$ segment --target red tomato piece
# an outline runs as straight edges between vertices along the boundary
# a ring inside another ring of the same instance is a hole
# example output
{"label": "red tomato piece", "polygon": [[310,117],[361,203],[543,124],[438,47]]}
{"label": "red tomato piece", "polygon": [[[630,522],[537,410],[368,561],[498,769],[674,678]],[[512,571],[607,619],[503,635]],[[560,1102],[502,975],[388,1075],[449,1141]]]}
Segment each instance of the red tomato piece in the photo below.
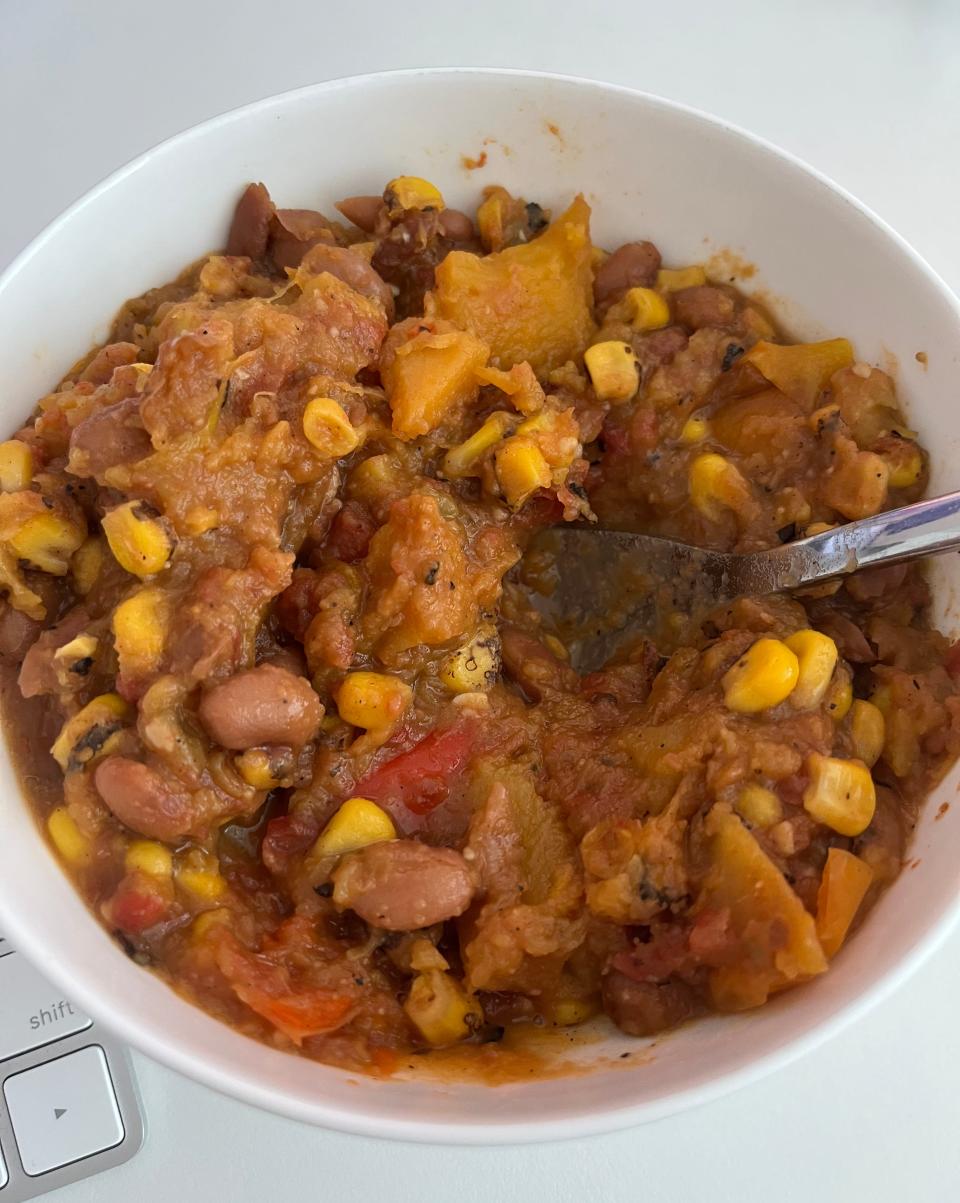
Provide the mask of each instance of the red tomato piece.
{"label": "red tomato piece", "polygon": [[332,522],[327,542],[327,551],[341,561],[352,563],[364,557],[367,553],[371,537],[377,528],[377,522],[364,506],[355,500],[347,500]]}
{"label": "red tomato piece", "polygon": [[109,916],[113,923],[123,931],[130,934],[138,934],[152,927],[165,917],[167,910],[166,900],[159,895],[122,882],[108,905]]}
{"label": "red tomato piece", "polygon": [[315,840],[319,831],[319,825],[313,817],[306,814],[295,813],[275,817],[268,822],[261,846],[261,861],[273,873],[285,873],[293,860],[303,855]]}
{"label": "red tomato piece", "polygon": [[346,1022],[354,1008],[354,1000],[329,990],[315,989],[275,997],[251,985],[231,982],[233,990],[241,1001],[299,1045],[308,1037],[335,1030]]}
{"label": "red tomato piece", "polygon": [[473,754],[479,725],[471,720],[446,728],[433,731],[413,747],[380,765],[357,784],[355,793],[389,808],[389,804],[400,804],[414,815],[424,816],[441,804],[448,795],[452,781],[464,768]]}

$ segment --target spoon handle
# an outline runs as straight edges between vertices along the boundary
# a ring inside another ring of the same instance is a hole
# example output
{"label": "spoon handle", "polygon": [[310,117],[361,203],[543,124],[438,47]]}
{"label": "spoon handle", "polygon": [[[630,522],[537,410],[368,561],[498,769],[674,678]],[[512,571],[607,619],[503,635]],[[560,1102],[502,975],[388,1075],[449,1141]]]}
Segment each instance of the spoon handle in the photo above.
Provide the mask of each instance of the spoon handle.
{"label": "spoon handle", "polygon": [[785,569],[789,560],[788,581],[779,587],[791,587],[848,573],[860,568],[899,562],[960,549],[960,490],[878,514],[784,546],[771,554],[781,558],[781,568]]}

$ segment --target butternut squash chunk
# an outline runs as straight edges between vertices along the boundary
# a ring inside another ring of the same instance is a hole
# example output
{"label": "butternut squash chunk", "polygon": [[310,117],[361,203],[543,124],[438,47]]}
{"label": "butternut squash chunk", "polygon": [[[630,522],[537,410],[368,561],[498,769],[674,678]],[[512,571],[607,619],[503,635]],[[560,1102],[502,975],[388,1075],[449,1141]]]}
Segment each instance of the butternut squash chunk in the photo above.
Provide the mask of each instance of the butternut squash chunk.
{"label": "butternut squash chunk", "polygon": [[595,328],[591,315],[592,275],[588,203],[580,196],[543,234],[531,241],[481,258],[469,252],[455,251],[448,254],[437,268],[435,297],[438,316],[445,318],[489,344],[493,365],[505,369],[527,360],[538,376],[581,355]]}
{"label": "butternut squash chunk", "polygon": [[851,925],[873,879],[873,871],[867,863],[851,853],[837,848],[830,848],[817,897],[816,931],[826,957],[832,958],[841,948]]}
{"label": "butternut squash chunk", "polygon": [[710,862],[698,901],[699,910],[729,911],[731,925],[740,945],[740,956],[737,962],[712,970],[709,983],[713,1004],[720,1011],[738,1011],[763,1004],[772,992],[825,971],[827,962],[817,936],[814,920],[781,873],[735,814],[714,811],[707,819],[707,831],[711,835]]}
{"label": "butternut squash chunk", "polygon": [[394,357],[382,366],[382,378],[393,416],[392,425],[394,433],[404,440],[427,434],[453,416],[477,396],[479,386],[476,373],[488,360],[488,345],[463,330],[424,331],[397,347]]}
{"label": "butternut squash chunk", "polygon": [[797,403],[810,410],[821,392],[825,389],[834,373],[853,364],[854,358],[850,342],[842,337],[815,343],[786,346],[762,341],[755,344],[742,359],[755,366],[769,382]]}

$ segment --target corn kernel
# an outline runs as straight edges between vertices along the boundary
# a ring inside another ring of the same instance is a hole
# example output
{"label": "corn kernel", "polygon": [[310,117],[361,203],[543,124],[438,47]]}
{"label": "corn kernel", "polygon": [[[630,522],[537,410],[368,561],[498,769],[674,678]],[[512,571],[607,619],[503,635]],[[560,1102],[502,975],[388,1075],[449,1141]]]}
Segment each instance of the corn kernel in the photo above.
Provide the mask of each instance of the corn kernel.
{"label": "corn kernel", "polygon": [[888,716],[892,703],[892,694],[891,687],[886,684],[880,684],[875,688],[870,697],[872,704],[881,711],[885,718]]}
{"label": "corn kernel", "polygon": [[59,807],[52,811],[47,820],[48,833],[57,851],[65,862],[76,867],[81,867],[90,863],[93,853],[91,841],[80,829],[67,809],[63,807]]}
{"label": "corn kernel", "polygon": [[162,879],[171,877],[173,872],[173,858],[170,849],[158,841],[138,840],[130,844],[126,851],[124,863],[127,872],[140,871],[152,877]]}
{"label": "corn kernel", "polygon": [[430,939],[423,937],[418,937],[411,943],[409,951],[409,962],[411,969],[415,972],[425,972],[431,970],[439,970],[444,971],[449,969],[449,963]]}
{"label": "corn kernel", "polygon": [[389,815],[372,801],[361,797],[354,797],[344,802],[330,820],[313,845],[312,855],[319,856],[341,855],[372,844],[395,839],[397,832]]}
{"label": "corn kernel", "polygon": [[330,397],[315,397],[306,404],[302,420],[304,435],[314,448],[333,459],[348,455],[359,445],[360,435],[352,425],[342,406]]}
{"label": "corn kernel", "polygon": [[123,725],[129,713],[129,707],[122,697],[114,693],[108,693],[95,698],[77,713],[65,722],[51,749],[51,753],[64,772],[77,771],[107,750],[110,739]]}
{"label": "corn kernel", "polygon": [[497,479],[506,501],[515,509],[520,508],[537,488],[548,488],[553,481],[548,463],[537,445],[532,439],[520,436],[512,436],[501,444],[495,454],[495,464]]}
{"label": "corn kernel", "polygon": [[844,760],[811,753],[807,760],[810,782],[803,796],[803,806],[813,818],[845,836],[858,836],[869,826],[875,811],[876,797],[874,784],[868,767],[861,760]]}
{"label": "corn kernel", "polygon": [[680,433],[680,440],[687,444],[693,444],[703,441],[708,435],[710,431],[710,424],[706,418],[693,415],[687,419]]}
{"label": "corn kernel", "polygon": [[569,653],[567,648],[560,639],[551,634],[546,634],[541,637],[542,643],[559,659],[565,661],[569,661]]}
{"label": "corn kernel", "polygon": [[670,309],[663,297],[654,289],[639,287],[633,287],[628,290],[624,298],[631,312],[631,324],[636,331],[645,332],[661,329],[670,323]]}
{"label": "corn kernel", "polygon": [[189,850],[183,859],[176,867],[176,885],[202,902],[214,901],[222,896],[227,890],[227,884],[220,872],[216,858],[198,849]]}
{"label": "corn kernel", "polygon": [[853,699],[852,681],[849,672],[845,670],[841,673],[837,673],[829,688],[826,698],[826,710],[835,723],[839,723],[845,718],[851,707]]}
{"label": "corn kernel", "polygon": [[211,930],[230,921],[231,913],[229,909],[224,907],[218,907],[213,909],[202,912],[196,916],[190,926],[191,934],[196,938],[201,940],[205,938]]}
{"label": "corn kernel", "polygon": [[451,480],[468,476],[487,451],[498,443],[506,432],[511,422],[511,416],[504,412],[495,412],[478,429],[462,443],[450,449],[445,455],[442,468],[443,475]]}
{"label": "corn kernel", "polygon": [[0,492],[16,492],[26,489],[30,484],[33,474],[33,456],[31,448],[25,443],[16,439],[0,442]]}
{"label": "corn kernel", "polygon": [[829,688],[838,659],[836,643],[829,636],[812,629],[803,629],[793,634],[784,641],[787,647],[796,654],[799,664],[799,678],[791,696],[791,703],[799,709],[812,709],[820,705]]}
{"label": "corn kernel", "polygon": [[919,448],[915,445],[910,445],[905,439],[897,449],[897,453],[881,456],[887,464],[889,469],[888,485],[892,488],[904,489],[910,487],[918,481],[923,471],[923,458]]}
{"label": "corn kernel", "polygon": [[509,193],[499,185],[485,189],[485,195],[476,212],[476,223],[482,245],[489,251],[497,251],[502,248],[504,240],[504,230],[507,208],[511,201]]}
{"label": "corn kernel", "polygon": [[172,541],[163,524],[150,515],[145,505],[138,501],[129,501],[107,512],[102,519],[102,527],[113,556],[124,570],[139,577],[150,576],[162,570],[168,562],[173,549]]}
{"label": "corn kernel", "polygon": [[26,560],[30,565],[52,575],[63,576],[67,574],[71,557],[82,544],[85,536],[84,530],[73,521],[54,511],[46,511],[28,519],[8,541],[10,547],[18,559]]}
{"label": "corn kernel", "polygon": [[340,718],[353,726],[362,728],[374,737],[361,746],[366,747],[385,742],[412,703],[413,693],[411,687],[399,678],[369,671],[358,671],[347,675],[334,694]]}
{"label": "corn kernel", "polygon": [[482,1012],[477,1001],[467,994],[451,975],[437,970],[431,970],[420,974],[414,979],[407,999],[404,1004],[404,1011],[430,1045],[437,1047],[452,1044],[467,1038],[482,1020]]}
{"label": "corn kernel", "polygon": [[444,685],[454,693],[459,694],[490,689],[495,682],[500,668],[496,632],[495,628],[485,624],[479,628],[476,635],[471,641],[455,651],[442,662],[439,669],[439,676]]}
{"label": "corn kernel", "polygon": [[780,704],[791,694],[799,679],[799,663],[796,654],[781,641],[773,638],[761,638],[748,649],[723,677],[724,700],[728,708],[738,713],[753,714]]}
{"label": "corn kernel", "polygon": [[283,784],[283,778],[275,775],[269,754],[262,749],[254,748],[247,750],[235,758],[236,767],[244,781],[254,789],[267,791],[277,788]]}
{"label": "corn kernel", "polygon": [[76,550],[71,558],[70,569],[76,591],[82,596],[86,596],[93,588],[100,574],[103,565],[104,549],[103,540],[97,536],[91,536]]}
{"label": "corn kernel", "polygon": [[574,1026],[585,1022],[598,1013],[599,1009],[597,1002],[591,999],[559,999],[548,1009],[547,1019],[556,1026]]}
{"label": "corn kernel", "polygon": [[704,268],[699,265],[678,269],[662,269],[657,273],[656,290],[663,292],[671,292],[706,284],[707,280]]}
{"label": "corn kernel", "polygon": [[796,838],[793,824],[788,820],[783,820],[769,829],[767,834],[771,844],[782,857],[791,857],[796,851]]}
{"label": "corn kernel", "polygon": [[544,409],[523,420],[516,429],[516,434],[523,436],[532,436],[542,432],[551,432],[556,428],[557,418],[556,412]]}
{"label": "corn kernel", "polygon": [[59,674],[73,672],[80,676],[85,676],[90,666],[89,662],[96,656],[100,642],[96,637],[84,632],[62,645],[53,654],[53,660]]}
{"label": "corn kernel", "polygon": [[445,206],[443,196],[435,185],[420,177],[400,176],[389,182],[383,194],[384,201],[388,208],[391,217],[399,216],[403,211],[413,209],[419,210],[428,209],[443,210]]}
{"label": "corn kernel", "polygon": [[886,724],[883,712],[871,702],[858,699],[853,702],[850,712],[850,733],[855,755],[869,767],[873,766],[879,758],[883,750]]}
{"label": "corn kernel", "polygon": [[689,466],[688,483],[691,500],[697,509],[708,519],[715,521],[721,518],[724,508],[737,512],[750,498],[749,485],[736,467],[722,456],[715,453],[705,453],[696,457]]}
{"label": "corn kernel", "polygon": [[840,413],[840,408],[838,404],[830,404],[821,407],[814,411],[807,420],[807,424],[812,431],[818,434],[822,432],[825,427],[839,417]]}
{"label": "corn kernel", "polygon": [[825,533],[836,528],[836,524],[824,522],[817,522],[807,526],[803,533],[804,538]]}
{"label": "corn kernel", "polygon": [[46,607],[41,596],[28,586],[21,569],[9,548],[0,544],[0,590],[5,596],[11,608],[37,621],[41,621],[47,616]]}
{"label": "corn kernel", "polygon": [[783,808],[779,797],[771,790],[755,783],[749,783],[743,787],[735,804],[735,809],[742,818],[753,827],[761,829],[768,829],[779,823],[783,816]]}
{"label": "corn kernel", "polygon": [[192,535],[201,535],[215,528],[220,525],[221,519],[219,511],[211,507],[201,506],[193,506],[187,512],[184,519],[184,527],[187,534]]}
{"label": "corn kernel", "polygon": [[162,589],[148,586],[139,590],[116,607],[112,617],[112,627],[121,673],[142,676],[158,670],[162,660],[170,619],[168,598]]}
{"label": "corn kernel", "polygon": [[584,354],[584,361],[595,392],[599,400],[617,404],[625,402],[634,397],[638,390],[640,380],[638,359],[631,346],[627,343],[615,340],[608,340],[589,347]]}

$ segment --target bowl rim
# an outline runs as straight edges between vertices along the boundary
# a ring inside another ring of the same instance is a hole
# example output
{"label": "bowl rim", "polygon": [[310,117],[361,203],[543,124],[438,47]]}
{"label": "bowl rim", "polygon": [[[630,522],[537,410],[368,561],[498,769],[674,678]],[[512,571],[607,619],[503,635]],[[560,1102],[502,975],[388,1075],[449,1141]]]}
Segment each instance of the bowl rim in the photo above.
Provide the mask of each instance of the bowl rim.
{"label": "bowl rim", "polygon": [[[283,1116],[352,1135],[419,1143],[469,1146],[512,1145],[600,1135],[660,1119],[711,1102],[758,1081],[839,1034],[899,988],[944,942],[960,918],[960,891],[948,906],[930,917],[921,939],[893,966],[830,1015],[744,1065],[652,1100],[554,1119],[496,1123],[386,1119],[318,1099],[296,1099],[274,1084],[261,1084],[244,1077],[239,1063],[234,1073],[191,1058],[188,1053],[149,1026],[142,1026],[135,1015],[57,965],[41,964],[42,972],[115,1036],[156,1061],[224,1095]],[[365,86],[386,80],[439,76],[477,76],[561,83],[594,93],[624,95],[653,108],[682,115],[737,139],[794,168],[847,203],[899,249],[960,319],[960,300],[941,276],[892,226],[842,186],[797,155],[731,121],[693,106],[625,85],[564,73],[495,66],[427,66],[378,71],[332,78],[267,96],[216,114],[167,137],[124,163],[72,202],[28,243],[0,274],[0,293],[12,287],[44,245],[79,213],[161,153],[237,121],[254,112],[283,107],[299,98]],[[29,958],[42,946],[42,924],[12,908],[0,888],[0,918],[6,937]]]}

